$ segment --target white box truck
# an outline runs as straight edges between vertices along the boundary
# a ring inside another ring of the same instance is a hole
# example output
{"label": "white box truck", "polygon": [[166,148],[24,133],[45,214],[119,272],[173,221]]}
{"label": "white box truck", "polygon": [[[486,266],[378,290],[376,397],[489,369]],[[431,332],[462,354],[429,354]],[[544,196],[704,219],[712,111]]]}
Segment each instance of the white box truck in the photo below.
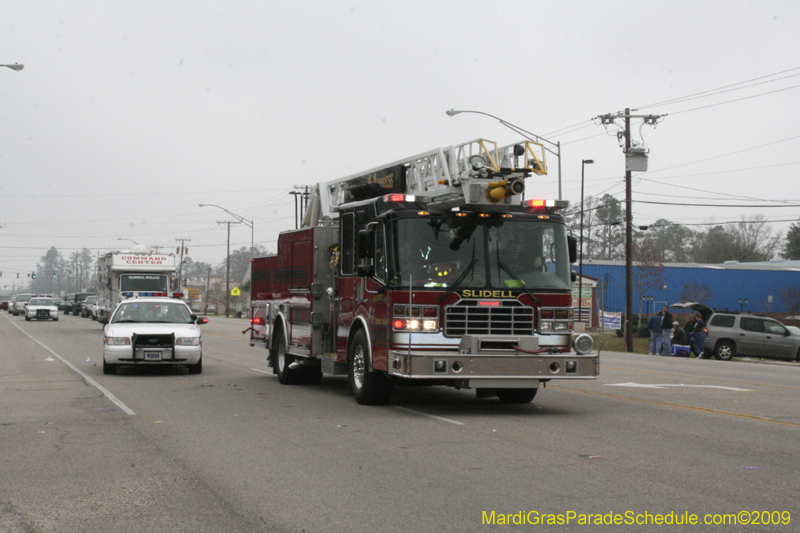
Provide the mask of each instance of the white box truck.
{"label": "white box truck", "polygon": [[126,297],[152,295],[172,295],[173,286],[176,281],[177,263],[175,253],[153,253],[145,246],[137,245],[129,251],[120,251],[110,252],[98,257],[98,279],[100,287],[98,298],[106,298],[108,307],[107,317],[111,315],[119,302]]}

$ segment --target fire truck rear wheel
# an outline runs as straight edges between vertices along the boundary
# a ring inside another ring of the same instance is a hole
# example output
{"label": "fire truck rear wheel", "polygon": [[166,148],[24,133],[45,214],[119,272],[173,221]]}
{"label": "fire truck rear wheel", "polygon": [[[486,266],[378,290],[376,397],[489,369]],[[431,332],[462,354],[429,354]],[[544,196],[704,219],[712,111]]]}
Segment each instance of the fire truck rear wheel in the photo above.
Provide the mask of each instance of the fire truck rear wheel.
{"label": "fire truck rear wheel", "polygon": [[517,404],[530,403],[535,397],[538,390],[537,388],[533,388],[529,389],[497,389],[496,391],[499,398],[502,403]]}
{"label": "fire truck rear wheel", "polygon": [[391,396],[393,384],[385,375],[377,371],[368,371],[368,359],[369,349],[365,332],[361,329],[354,336],[348,355],[348,381],[350,390],[358,403],[364,405],[374,405],[387,404]]}
{"label": "fire truck rear wheel", "polygon": [[286,345],[282,329],[279,329],[275,339],[274,359],[273,363],[280,383],[286,385],[294,384],[298,382],[299,370],[293,370],[288,367],[294,362],[294,357],[286,352]]}

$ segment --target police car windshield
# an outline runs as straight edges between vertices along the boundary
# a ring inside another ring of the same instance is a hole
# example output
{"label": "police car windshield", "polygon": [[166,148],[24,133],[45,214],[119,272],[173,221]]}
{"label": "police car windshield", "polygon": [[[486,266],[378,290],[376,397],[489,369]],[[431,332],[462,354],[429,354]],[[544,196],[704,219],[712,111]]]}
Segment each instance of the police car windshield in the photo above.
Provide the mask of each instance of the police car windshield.
{"label": "police car windshield", "polygon": [[111,321],[112,324],[119,323],[193,323],[190,313],[186,305],[179,301],[173,302],[151,302],[129,301],[122,303],[116,311]]}

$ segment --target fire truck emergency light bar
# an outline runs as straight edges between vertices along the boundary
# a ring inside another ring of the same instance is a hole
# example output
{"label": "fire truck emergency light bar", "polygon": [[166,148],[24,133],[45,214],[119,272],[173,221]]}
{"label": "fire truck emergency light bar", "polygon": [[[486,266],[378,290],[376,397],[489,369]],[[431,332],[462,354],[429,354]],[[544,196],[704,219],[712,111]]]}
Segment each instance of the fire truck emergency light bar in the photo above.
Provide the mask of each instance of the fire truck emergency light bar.
{"label": "fire truck emergency light bar", "polygon": [[526,200],[523,205],[530,210],[535,211],[553,210],[552,211],[563,209],[569,207],[569,202],[566,200],[554,200],[534,199]]}

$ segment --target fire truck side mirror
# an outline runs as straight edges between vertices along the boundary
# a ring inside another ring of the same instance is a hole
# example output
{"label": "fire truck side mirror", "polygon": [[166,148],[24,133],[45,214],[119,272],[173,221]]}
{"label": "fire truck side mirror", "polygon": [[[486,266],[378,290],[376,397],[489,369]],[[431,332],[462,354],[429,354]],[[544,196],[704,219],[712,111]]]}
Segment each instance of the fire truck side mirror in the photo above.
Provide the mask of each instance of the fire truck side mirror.
{"label": "fire truck side mirror", "polygon": [[577,254],[578,256],[578,243],[577,239],[573,236],[567,236],[568,244],[568,248],[570,263],[575,263],[578,259]]}
{"label": "fire truck side mirror", "polygon": [[372,244],[372,231],[365,229],[359,230],[357,240],[358,249],[358,253],[359,259],[368,259],[372,258],[373,253]]}

